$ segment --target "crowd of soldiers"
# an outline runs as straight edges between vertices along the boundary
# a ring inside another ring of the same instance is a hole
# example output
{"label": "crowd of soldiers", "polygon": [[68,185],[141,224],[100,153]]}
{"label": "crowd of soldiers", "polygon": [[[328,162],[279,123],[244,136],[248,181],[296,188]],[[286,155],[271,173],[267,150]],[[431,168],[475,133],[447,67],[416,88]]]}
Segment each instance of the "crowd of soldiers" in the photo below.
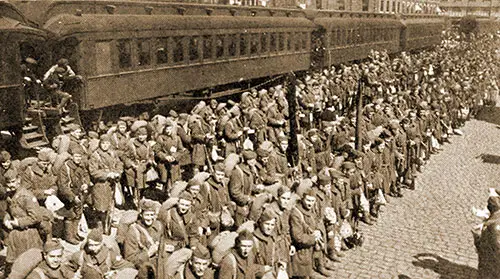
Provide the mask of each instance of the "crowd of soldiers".
{"label": "crowd of soldiers", "polygon": [[[335,275],[333,262],[342,261],[345,251],[363,243],[359,221],[371,226],[375,223],[384,204],[402,196],[402,188],[415,188],[415,178],[432,155],[438,151],[481,106],[494,103],[498,94],[499,62],[494,46],[498,44],[499,37],[489,36],[466,41],[448,38],[434,49],[390,58],[385,51],[373,51],[367,62],[330,68],[298,78],[294,87],[287,84],[249,90],[243,93],[239,101],[220,102],[215,99],[197,104],[189,113],[170,111],[167,116],[143,114],[139,120],[125,118],[110,126],[101,125],[86,134],[77,124],[53,145],[56,150],[43,148],[33,160],[14,161],[6,150],[0,153],[2,239],[7,248],[6,274],[15,273],[16,260],[33,248],[42,249],[43,259],[30,273],[28,278],[113,278],[123,269],[137,270],[137,278],[217,278],[222,279],[330,277]],[[116,207],[137,212],[132,221],[115,220]],[[69,244],[80,248],[68,259],[62,259],[63,245]],[[64,222],[64,232],[58,237],[52,229],[54,222]],[[103,239],[109,234],[116,236],[116,245],[107,245]],[[90,232],[82,236],[82,220],[87,222]],[[50,209],[55,200],[63,204],[56,209]],[[287,96],[294,93],[296,102],[291,104]]]}

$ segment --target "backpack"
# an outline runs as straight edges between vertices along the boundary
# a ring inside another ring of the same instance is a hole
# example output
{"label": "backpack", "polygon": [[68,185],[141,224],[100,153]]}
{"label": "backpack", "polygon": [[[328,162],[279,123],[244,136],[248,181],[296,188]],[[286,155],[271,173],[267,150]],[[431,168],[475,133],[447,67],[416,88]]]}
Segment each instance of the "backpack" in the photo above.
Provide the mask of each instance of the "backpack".
{"label": "backpack", "polygon": [[12,266],[11,272],[8,279],[24,279],[35,270],[38,265],[43,261],[42,250],[37,248],[31,248],[20,255],[14,262]]}

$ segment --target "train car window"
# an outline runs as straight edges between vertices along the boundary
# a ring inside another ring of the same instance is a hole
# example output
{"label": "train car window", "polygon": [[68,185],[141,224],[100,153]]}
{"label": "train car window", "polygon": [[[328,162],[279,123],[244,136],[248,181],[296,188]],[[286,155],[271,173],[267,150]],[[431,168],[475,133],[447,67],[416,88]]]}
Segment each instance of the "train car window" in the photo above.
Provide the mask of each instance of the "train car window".
{"label": "train car window", "polygon": [[370,0],[362,0],[362,11],[369,11],[369,4]]}
{"label": "train car window", "polygon": [[159,38],[157,42],[156,54],[157,64],[167,64],[168,62],[168,43],[169,39],[167,38]]}
{"label": "train car window", "polygon": [[345,10],[345,1],[343,0],[338,0],[338,10]]}
{"label": "train car window", "polygon": [[334,47],[335,46],[336,36],[336,30],[332,30],[330,33],[329,40],[329,45],[330,47]]}
{"label": "train car window", "polygon": [[216,35],[215,42],[216,54],[216,58],[220,58],[223,57],[224,53],[224,36],[218,35],[217,37]]}
{"label": "train car window", "polygon": [[205,60],[212,59],[213,57],[213,45],[212,36],[208,35],[209,36],[203,36],[203,59]]}
{"label": "train car window", "polygon": [[232,57],[237,56],[238,51],[238,47],[237,43],[239,39],[237,34],[232,34],[228,36],[229,45],[228,43],[228,56]]}
{"label": "train car window", "polygon": [[285,33],[281,32],[283,33],[279,33],[279,51],[282,52],[285,50],[286,41],[285,38]]}
{"label": "train car window", "polygon": [[300,33],[294,33],[294,39],[295,51],[300,51],[301,44]]}
{"label": "train car window", "polygon": [[264,32],[264,33],[261,34],[261,39],[260,37],[261,43],[261,53],[267,53],[269,50],[269,33]]}
{"label": "train car window", "polygon": [[248,41],[248,34],[240,34],[240,56],[245,56],[249,53],[247,51]]}
{"label": "train car window", "polygon": [[184,57],[183,40],[183,36],[173,37],[173,61],[174,63],[178,63],[184,61]]}
{"label": "train car window", "polygon": [[188,45],[189,59],[190,61],[194,61],[199,60],[200,57],[199,52],[199,38],[197,37],[190,37],[188,41]]}
{"label": "train car window", "polygon": [[119,67],[122,69],[129,68],[132,66],[131,53],[131,40],[127,39],[121,39],[123,40],[118,40],[117,44],[117,48],[119,57]]}
{"label": "train car window", "polygon": [[137,41],[137,47],[138,57],[137,66],[143,66],[151,64],[151,44],[150,40],[146,39],[141,39]]}
{"label": "train car window", "polygon": [[307,43],[309,38],[308,35],[308,33],[307,32],[303,32],[302,35],[302,40],[301,38],[302,46],[302,50],[306,50],[307,48],[308,43]]}
{"label": "train car window", "polygon": [[250,34],[250,54],[253,55],[258,54],[259,50],[259,34],[255,33],[256,34]]}
{"label": "train car window", "polygon": [[276,52],[277,50],[277,34],[275,33],[271,33],[270,38],[270,52]]}
{"label": "train car window", "polygon": [[352,31],[353,30],[350,29],[346,30],[346,43],[347,45],[351,45],[352,43]]}
{"label": "train car window", "polygon": [[287,44],[286,50],[289,51],[293,51],[292,46],[292,42],[293,38],[292,33],[288,32],[285,36],[286,36],[286,46]]}
{"label": "train car window", "polygon": [[390,11],[390,1],[386,1],[386,6],[385,4],[386,12],[388,12]]}
{"label": "train car window", "polygon": [[110,73],[112,69],[111,54],[111,41],[105,41],[101,42],[96,42],[95,47],[95,56],[96,72],[99,76],[99,74],[103,74]]}

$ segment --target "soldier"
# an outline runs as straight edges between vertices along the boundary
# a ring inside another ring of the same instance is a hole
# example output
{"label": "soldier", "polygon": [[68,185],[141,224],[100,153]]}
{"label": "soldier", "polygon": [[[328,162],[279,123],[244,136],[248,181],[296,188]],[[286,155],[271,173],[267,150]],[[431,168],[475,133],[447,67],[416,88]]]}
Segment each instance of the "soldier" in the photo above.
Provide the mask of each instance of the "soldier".
{"label": "soldier", "polygon": [[192,115],[189,122],[189,128],[191,132],[192,146],[191,161],[194,166],[194,172],[196,173],[203,170],[206,165],[212,163],[209,161],[207,161],[208,155],[207,145],[214,137],[211,132],[210,128],[203,118],[197,115]]}
{"label": "soldier", "polygon": [[176,206],[170,209],[164,211],[160,210],[158,219],[164,226],[164,232],[160,245],[165,250],[159,252],[159,261],[166,260],[171,253],[182,248],[191,247],[195,247],[198,242],[199,234],[199,228],[198,223],[199,221],[192,209],[193,197],[189,192],[183,191],[179,197]]}
{"label": "soldier", "polygon": [[261,145],[257,150],[257,162],[256,166],[258,173],[257,178],[256,176],[258,182],[264,184],[265,186],[269,186],[279,182],[279,178],[277,174],[277,163],[274,157],[270,156],[271,154],[270,149],[272,149],[272,144],[268,141],[269,145],[265,145],[261,144]]}
{"label": "soldier", "polygon": [[99,225],[108,233],[110,223],[110,212],[114,207],[114,194],[117,187],[119,190],[119,180],[123,171],[123,164],[120,160],[115,152],[111,148],[111,137],[105,134],[100,137],[99,147],[91,156],[89,160],[89,171],[94,184],[92,188],[92,204],[94,209],[96,210],[95,214]]}
{"label": "soldier", "polygon": [[118,120],[116,130],[109,129],[108,134],[111,133],[112,137],[112,144],[117,154],[120,158],[122,158],[125,152],[130,141],[130,133],[127,129],[127,125],[125,121],[121,120]]}
{"label": "soldier", "polygon": [[197,245],[193,251],[192,255],[188,262],[183,265],[178,269],[179,271],[175,273],[172,279],[214,279],[214,270],[210,266],[211,262],[211,258],[210,251],[206,247],[201,245]]}
{"label": "soldier", "polygon": [[253,236],[251,233],[246,230],[242,230],[236,239],[235,247],[222,259],[218,273],[218,279],[253,279],[257,276],[261,276],[266,273],[271,271],[271,267],[255,264],[255,256],[253,252],[254,247]]}
{"label": "soldier", "polygon": [[[0,162],[1,166],[0,169],[0,220],[3,220],[5,215],[7,214],[8,205],[7,200],[7,180],[5,174],[10,170],[18,174],[18,169],[20,162],[17,160],[11,161],[11,154],[7,151],[0,151]],[[6,237],[7,233],[4,228],[0,225],[0,247],[2,247],[2,244]]]}
{"label": "soldier", "polygon": [[268,136],[268,140],[276,144],[280,143],[278,140],[281,135],[284,135],[285,131],[284,131],[286,123],[285,117],[281,111],[278,108],[277,104],[273,100],[268,106],[267,114]]}
{"label": "soldier", "polygon": [[135,133],[135,137],[130,140],[127,146],[127,150],[124,159],[125,174],[128,188],[135,204],[137,206],[141,195],[141,191],[146,188],[146,173],[149,167],[154,164],[154,154],[151,145],[147,140],[148,136],[148,132],[146,127],[140,127]]}
{"label": "soldier", "polygon": [[56,65],[53,65],[44,75],[43,80],[47,80],[54,72],[57,72],[57,68],[60,68],[64,71],[60,71],[64,77],[75,77],[76,75],[75,73],[69,65],[69,61],[65,58],[62,58],[57,61]]}
{"label": "soldier", "polygon": [[70,160],[66,161],[60,169],[57,182],[59,191],[58,195],[69,211],[69,215],[65,218],[64,239],[68,242],[74,245],[79,243],[82,239],[78,235],[78,224],[83,212],[83,203],[88,192],[90,184],[90,176],[83,162],[83,158],[84,150],[77,145],[72,145],[68,151],[72,156]]}
{"label": "soldier", "polygon": [[234,106],[229,112],[231,117],[226,123],[224,127],[224,133],[223,131],[225,143],[225,157],[231,153],[237,153],[241,146],[241,137],[243,136],[243,132],[241,123],[239,119],[240,115],[240,111],[238,106]]}
{"label": "soldier", "polygon": [[[61,90],[64,84],[63,76],[67,70],[61,67],[56,67],[53,73],[51,73],[48,77],[44,79],[44,87],[48,92],[51,99],[53,103],[57,101],[57,109],[62,112],[66,104],[70,101],[73,96],[68,93]],[[60,101],[57,99],[61,99]]]}
{"label": "soldier", "polygon": [[488,200],[488,209],[490,212],[490,217],[483,223],[481,233],[475,236],[474,238],[479,260],[478,268],[479,274],[479,278],[484,279],[491,279],[500,278],[500,249],[499,245],[500,233],[500,197],[496,196],[490,196]]}
{"label": "soldier", "polygon": [[[214,173],[205,181],[204,185],[201,189],[200,193],[208,203],[210,226],[213,238],[221,231],[226,229],[221,221],[222,213],[224,210],[227,214],[233,211],[233,207],[227,187],[228,182],[224,171],[225,167],[223,163],[217,163],[214,167]],[[211,236],[208,242],[211,242]]]}
{"label": "soldier", "polygon": [[37,200],[31,191],[20,185],[20,181],[17,175],[17,171],[10,170],[5,173],[7,192],[7,201],[8,205],[7,214],[3,220],[3,225],[9,232],[6,242],[7,247],[6,264],[6,274],[9,274],[11,265],[17,257],[31,248],[42,248],[43,243],[41,237],[37,228],[41,226],[42,217]]}
{"label": "soldier", "polygon": [[158,253],[160,240],[163,234],[163,226],[160,221],[157,220],[158,211],[161,205],[157,202],[150,200],[142,199],[139,204],[140,215],[137,221],[129,226],[124,243],[124,258],[134,264],[139,271],[145,270],[144,266],[151,266],[155,272],[157,268]]}
{"label": "soldier", "polygon": [[133,264],[123,259],[121,255],[105,246],[103,242],[103,234],[102,229],[98,228],[92,230],[89,234],[82,250],[75,252],[70,258],[67,266],[72,271],[76,273],[77,278],[88,279],[100,279],[111,278],[119,271],[126,268],[134,268]]}
{"label": "soldier", "polygon": [[317,216],[314,210],[316,202],[316,190],[310,189],[303,194],[302,199],[298,205],[292,210],[290,218],[290,226],[292,245],[296,248],[296,252],[291,261],[292,267],[292,271],[291,276],[297,278],[307,278],[312,276],[313,272],[313,267],[318,268],[318,272],[326,276],[333,275],[323,267],[322,263],[321,251],[325,242]]}
{"label": "soldier", "polygon": [[26,279],[44,279],[48,278],[53,279],[61,279],[74,278],[74,273],[70,269],[66,268],[62,265],[63,259],[63,252],[64,248],[60,242],[56,240],[48,240],[43,246],[43,261],[36,266]]}
{"label": "soldier", "polygon": [[[277,242],[276,228],[277,218],[273,211],[269,209],[265,209],[262,213],[258,220],[256,229],[253,234],[254,246],[255,263],[265,266],[270,266],[273,272],[274,278],[280,270],[286,273],[288,262],[288,255],[281,257],[286,254],[277,250],[280,248]],[[290,251],[287,247],[286,252]]]}
{"label": "soldier", "polygon": [[[175,133],[174,122],[168,120],[164,129],[164,133],[157,138],[157,142],[154,146],[154,151],[158,160],[158,169],[160,173],[160,181],[167,185],[171,185],[175,182],[181,180],[181,173],[180,160],[184,153],[185,148],[182,144],[181,138]],[[169,190],[166,186],[164,190]]]}
{"label": "soldier", "polygon": [[291,268],[290,264],[291,260],[290,256],[295,254],[296,250],[294,246],[293,247],[291,242],[290,227],[290,215],[292,206],[291,201],[292,193],[290,189],[285,186],[281,186],[277,192],[277,199],[267,206],[267,210],[268,209],[273,212],[276,217],[276,241],[278,256],[281,260],[287,263],[288,274],[290,274]]}
{"label": "soldier", "polygon": [[43,205],[47,197],[53,195],[57,194],[57,185],[56,183],[57,177],[52,173],[50,165],[51,165],[51,150],[47,148],[48,149],[43,149],[38,153],[37,160],[33,165],[27,166],[21,178],[21,184],[33,193],[37,199],[39,203]]}
{"label": "soldier", "polygon": [[235,221],[235,225],[238,226],[247,221],[251,204],[253,200],[252,193],[256,190],[255,185],[255,179],[258,174],[255,166],[256,160],[256,156],[255,152],[246,150],[242,152],[243,162],[235,166],[231,173],[229,183],[229,194],[231,198],[236,204]]}

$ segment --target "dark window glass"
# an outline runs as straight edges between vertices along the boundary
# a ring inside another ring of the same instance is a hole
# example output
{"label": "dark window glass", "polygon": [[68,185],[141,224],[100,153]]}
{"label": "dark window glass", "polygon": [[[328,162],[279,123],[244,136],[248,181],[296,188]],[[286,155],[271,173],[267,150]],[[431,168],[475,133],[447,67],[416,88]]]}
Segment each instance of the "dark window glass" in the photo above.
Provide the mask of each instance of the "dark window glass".
{"label": "dark window glass", "polygon": [[301,33],[295,33],[294,37],[295,51],[300,51],[301,43]]}
{"label": "dark window glass", "polygon": [[168,38],[159,38],[157,47],[156,52],[157,64],[164,64],[168,63]]}
{"label": "dark window glass", "polygon": [[247,53],[248,35],[249,34],[241,34],[240,37],[240,56],[245,56]]}
{"label": "dark window glass", "polygon": [[173,59],[174,63],[178,63],[184,61],[184,56],[183,41],[183,37],[179,37],[181,36],[177,37],[174,37],[173,40]]}
{"label": "dark window glass", "polygon": [[188,48],[189,52],[189,59],[190,61],[194,61],[199,60],[199,47],[198,49],[199,43],[199,38],[197,37],[190,37],[188,42],[189,42]]}
{"label": "dark window glass", "polygon": [[287,38],[286,42],[288,43],[286,43],[287,47],[287,51],[292,51],[292,39],[293,41],[292,33],[287,33],[286,36],[286,40]]}
{"label": "dark window glass", "polygon": [[137,60],[138,66],[143,66],[151,64],[151,45],[150,40],[146,39],[141,39],[137,41],[138,61]]}
{"label": "dark window glass", "polygon": [[262,33],[261,36],[261,52],[264,53],[268,52],[268,38],[269,34],[267,33]]}
{"label": "dark window glass", "polygon": [[307,43],[308,37],[308,33],[304,32],[302,34],[302,49],[305,50],[307,49]]}
{"label": "dark window glass", "polygon": [[253,55],[258,54],[259,46],[259,34],[252,34],[250,35],[251,37],[250,54]]}
{"label": "dark window glass", "polygon": [[128,40],[118,40],[118,47],[119,63],[119,67],[122,68],[129,68],[132,66],[131,55],[131,44],[130,40],[126,39]]}
{"label": "dark window glass", "polygon": [[223,56],[224,54],[224,36],[218,35],[220,36],[216,36],[215,40],[216,54],[216,58],[219,58]]}
{"label": "dark window glass", "polygon": [[233,57],[237,55],[237,47],[238,37],[236,34],[232,34],[228,36],[229,41],[228,48],[228,55],[231,57]]}
{"label": "dark window glass", "polygon": [[270,38],[270,51],[272,52],[276,52],[277,50],[277,34],[275,33],[271,33]]}
{"label": "dark window glass", "polygon": [[212,54],[212,49],[213,45],[212,40],[212,36],[204,36],[203,39],[203,59],[208,60],[206,59],[210,59],[213,57]]}
{"label": "dark window glass", "polygon": [[285,33],[279,33],[279,51],[284,51],[285,47]]}

